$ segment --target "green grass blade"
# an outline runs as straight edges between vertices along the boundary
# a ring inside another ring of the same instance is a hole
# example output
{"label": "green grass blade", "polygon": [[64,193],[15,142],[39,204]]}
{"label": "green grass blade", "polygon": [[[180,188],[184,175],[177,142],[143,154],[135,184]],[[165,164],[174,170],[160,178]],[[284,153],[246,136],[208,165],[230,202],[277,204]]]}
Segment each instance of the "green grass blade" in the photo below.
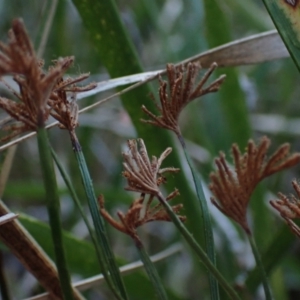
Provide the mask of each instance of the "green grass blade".
{"label": "green grass blade", "polygon": [[[265,270],[267,274],[271,274],[271,273],[280,262],[285,255],[290,249],[292,245],[295,241],[295,236],[291,232],[287,226],[283,224],[274,237],[272,241],[262,255],[262,261],[264,262]],[[249,273],[246,281],[246,285],[250,291],[254,291],[260,283],[260,279],[259,275],[260,273],[259,269],[256,267]]]}
{"label": "green grass blade", "polygon": [[[96,232],[96,236],[102,250],[102,256],[104,260],[103,266],[107,267],[113,282],[118,291],[123,299],[128,299],[126,291],[116,262],[111,247],[109,243],[107,234],[104,222],[102,217],[99,211],[98,203],[95,194],[91,178],[86,163],[83,153],[79,144],[78,140],[74,141],[72,139],[73,148],[77,161],[79,167],[82,180],[88,201],[89,206]],[[119,297],[115,290],[113,290],[118,298]]]}
{"label": "green grass blade", "polygon": [[75,203],[86,226],[89,232],[92,241],[96,250],[98,260],[101,264],[101,252],[99,248],[99,246],[96,240],[95,233],[83,209],[75,190],[71,181],[68,175],[59,160],[55,152],[51,146],[51,152],[52,156],[61,175],[69,191],[72,198]]}
{"label": "green grass blade", "polygon": [[260,272],[260,277],[261,277],[265,293],[266,299],[267,300],[272,300],[272,297],[266,273],[258,250],[254,239],[252,234],[247,234],[248,239],[250,243],[255,259],[257,266]]}
{"label": "green grass blade", "polygon": [[69,272],[68,272],[64,248],[63,249],[62,233],[62,229],[60,215],[60,204],[56,180],[55,175],[54,168],[49,145],[48,141],[47,132],[45,128],[39,128],[37,131],[37,137],[39,150],[40,160],[44,182],[49,219],[54,247],[55,255],[55,260],[58,272],[61,285],[62,293],[65,300],[73,299],[73,295],[72,290]]}
{"label": "green grass blade", "polygon": [[168,297],[162,283],[157,271],[154,265],[144,247],[142,243],[141,242],[136,240],[135,243],[136,247],[138,250],[146,271],[151,282],[155,290],[157,298],[162,300],[166,300],[169,298]]}
{"label": "green grass blade", "polygon": [[[211,219],[210,214],[207,203],[199,176],[187,151],[185,143],[182,136],[179,136],[179,139],[183,148],[185,156],[189,166],[192,173],[193,179],[195,185],[197,197],[200,205],[201,206],[202,216],[201,220],[199,220],[199,226],[204,232],[206,252],[208,256],[212,263],[216,266],[216,255],[215,251],[213,233]],[[209,274],[210,290],[212,299],[219,299],[219,291],[218,284],[214,276],[210,272]]]}
{"label": "green grass blade", "polygon": [[221,286],[231,299],[240,299],[236,292],[234,290],[228,283],[226,280],[214,265],[208,257],[205,252],[202,248],[197,242],[194,238],[192,234],[190,233],[182,222],[174,212],[172,208],[160,193],[156,196],[167,212],[170,218],[191,248],[195,251],[196,254],[204,265],[218,281]]}
{"label": "green grass blade", "polygon": [[299,71],[300,71],[300,42],[299,7],[299,1],[291,1],[269,0],[263,0],[264,3],[281,37],[287,48]]}

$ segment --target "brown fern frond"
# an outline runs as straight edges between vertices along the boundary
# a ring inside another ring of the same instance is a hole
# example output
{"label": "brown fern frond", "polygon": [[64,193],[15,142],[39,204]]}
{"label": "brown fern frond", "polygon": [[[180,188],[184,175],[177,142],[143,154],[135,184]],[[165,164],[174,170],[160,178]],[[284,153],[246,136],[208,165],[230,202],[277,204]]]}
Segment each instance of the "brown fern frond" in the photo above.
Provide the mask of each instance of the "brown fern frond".
{"label": "brown fern frond", "polygon": [[168,83],[159,78],[160,85],[159,92],[160,105],[158,105],[152,97],[161,115],[157,116],[151,112],[143,105],[142,110],[151,118],[148,120],[142,120],[142,122],[147,123],[174,131],[178,136],[180,132],[178,121],[180,113],[186,105],[196,98],[197,98],[208,93],[217,92],[225,78],[225,74],[221,76],[209,85],[208,87],[204,88],[204,85],[214,70],[218,66],[214,62],[202,78],[199,83],[195,86],[196,79],[201,68],[199,63],[189,63],[186,71],[183,65],[177,66],[170,64],[167,65],[167,71]]}
{"label": "brown fern frond", "polygon": [[225,160],[225,154],[221,153],[219,157],[215,161],[218,170],[210,175],[211,182],[209,187],[215,197],[211,198],[212,202],[218,209],[238,223],[246,232],[250,232],[246,217],[248,203],[255,188],[260,181],[266,177],[274,173],[295,165],[300,161],[300,153],[289,155],[289,144],[282,145],[267,161],[265,157],[268,149],[270,145],[270,141],[267,137],[263,137],[257,147],[251,139],[248,143],[246,153],[242,155],[236,143],[232,147],[232,154],[234,162],[235,170],[230,168]]}

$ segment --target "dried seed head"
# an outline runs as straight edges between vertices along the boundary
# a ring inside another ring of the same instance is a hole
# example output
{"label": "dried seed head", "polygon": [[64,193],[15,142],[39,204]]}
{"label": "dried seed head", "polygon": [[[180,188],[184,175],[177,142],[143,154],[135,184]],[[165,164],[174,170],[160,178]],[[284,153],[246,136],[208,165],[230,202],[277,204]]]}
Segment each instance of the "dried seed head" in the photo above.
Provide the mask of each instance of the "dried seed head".
{"label": "dried seed head", "polygon": [[[171,151],[171,148],[166,149],[158,159],[153,155],[151,162],[150,160],[144,143],[142,139],[128,141],[129,153],[123,153],[124,161],[124,170],[123,175],[127,180],[128,186],[124,189],[141,193],[141,196],[132,203],[126,214],[118,212],[119,222],[114,220],[105,209],[103,197],[99,198],[100,213],[109,223],[117,229],[129,235],[138,242],[139,240],[136,230],[141,225],[154,221],[172,221],[160,202],[154,204],[154,198],[160,194],[159,186],[167,181],[162,174],[169,172],[178,172],[180,169],[170,168],[165,168],[161,169],[161,165],[163,161]],[[180,193],[176,190],[169,194],[165,201],[170,201]],[[172,206],[172,208],[175,214],[178,214],[182,208],[182,204]],[[186,217],[178,215],[178,216],[181,221],[185,221]]]}
{"label": "dried seed head", "polygon": [[165,178],[161,175],[166,172],[178,172],[180,169],[170,168],[166,168],[162,169],[160,168],[163,161],[170,153],[172,150],[171,148],[167,148],[161,155],[158,159],[154,156],[150,162],[147,151],[144,143],[142,139],[136,140],[128,140],[129,153],[123,153],[124,163],[123,162],[124,170],[123,175],[127,180],[128,186],[124,189],[128,190],[146,194],[157,195],[159,192],[159,185],[164,182]]}
{"label": "dried seed head", "polygon": [[78,92],[95,87],[91,85],[82,88],[76,87],[75,83],[84,79],[87,75],[82,75],[75,79],[62,80],[62,76],[74,61],[74,57],[67,57],[59,59],[49,68],[47,72],[43,70],[43,63],[36,55],[29,37],[22,21],[18,19],[13,21],[12,28],[9,32],[9,39],[7,44],[0,42],[0,76],[12,74],[19,87],[19,93],[10,89],[18,101],[0,97],[0,108],[6,111],[11,118],[9,122],[4,125],[2,129],[12,132],[2,140],[6,140],[14,137],[26,131],[31,131],[43,126],[50,115],[57,116],[63,127],[75,127],[77,123],[77,106],[75,101],[67,102],[66,91]]}
{"label": "dried seed head", "polygon": [[[199,82],[195,87],[195,83],[200,69],[200,65],[197,63],[188,63],[186,71],[182,65],[176,67],[171,64],[167,64],[167,69],[168,83],[160,78],[160,86],[159,90],[160,106],[156,103],[157,108],[162,115],[158,116],[155,115],[144,106],[142,106],[142,110],[150,117],[150,120],[142,120],[143,122],[174,131],[178,135],[180,135],[180,131],[178,121],[180,113],[184,107],[194,99],[211,92],[216,92],[220,87],[225,78],[225,75],[220,76],[218,79],[211,83],[208,87],[204,88],[204,84],[205,84],[215,68],[218,66],[214,62]],[[167,91],[167,87],[169,84],[169,91]]]}
{"label": "dried seed head", "polygon": [[209,187],[215,198],[211,198],[213,204],[221,211],[229,217],[236,221],[247,233],[251,233],[246,218],[247,206],[251,196],[255,188],[260,181],[266,177],[274,173],[295,165],[300,161],[300,153],[289,155],[289,144],[282,145],[268,160],[265,159],[266,153],[270,145],[270,141],[267,137],[263,137],[257,147],[254,142],[250,140],[247,147],[246,153],[242,155],[237,145],[232,145],[232,153],[234,161],[235,170],[234,171],[228,166],[223,153],[215,160],[218,170],[210,174],[211,183]]}
{"label": "dried seed head", "polygon": [[[164,221],[171,222],[170,218],[160,203],[154,205],[154,196],[150,194],[146,200],[146,194],[142,194],[141,196],[132,203],[126,214],[119,212],[117,213],[120,221],[116,221],[104,208],[104,199],[101,195],[98,200],[99,200],[100,212],[105,219],[109,223],[118,230],[130,236],[135,240],[139,240],[137,233],[137,228],[147,223],[155,221]],[[174,213],[178,214],[182,208],[182,204],[179,204],[172,207]],[[167,197],[167,201],[171,200],[179,194],[178,190],[176,190]],[[181,221],[185,221],[186,217],[178,215]]]}
{"label": "dried seed head", "polygon": [[295,219],[299,219],[300,217],[300,186],[295,179],[292,183],[293,187],[296,192],[297,196],[291,195],[288,199],[288,197],[281,193],[278,193],[279,199],[273,200],[270,201],[270,203],[280,214],[282,218],[284,218],[288,225],[294,233],[295,234],[300,238],[300,229],[297,224],[296,224],[291,220]]}
{"label": "dried seed head", "polygon": [[[50,113],[59,123],[60,128],[70,130],[68,131],[73,132],[78,125],[78,106],[76,100],[76,94],[79,92],[87,91],[95,88],[96,84],[92,83],[85,86],[80,87],[75,84],[79,82],[84,80],[89,77],[89,74],[83,74],[76,78],[59,78],[48,100],[48,104],[51,109]],[[69,92],[70,97],[67,96]]]}

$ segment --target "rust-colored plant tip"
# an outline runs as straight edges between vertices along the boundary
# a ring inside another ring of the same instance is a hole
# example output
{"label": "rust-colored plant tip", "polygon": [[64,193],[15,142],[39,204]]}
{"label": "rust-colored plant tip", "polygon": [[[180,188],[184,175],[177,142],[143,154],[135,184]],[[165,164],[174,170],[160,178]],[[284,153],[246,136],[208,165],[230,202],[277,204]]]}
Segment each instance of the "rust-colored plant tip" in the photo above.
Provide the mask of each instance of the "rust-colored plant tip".
{"label": "rust-colored plant tip", "polygon": [[166,172],[177,172],[180,170],[172,167],[166,168],[161,169],[161,165],[164,159],[171,153],[172,149],[168,148],[163,152],[159,158],[153,156],[151,162],[150,160],[144,143],[142,139],[136,140],[128,140],[129,153],[123,153],[124,163],[123,162],[124,170],[123,175],[127,180],[128,186],[124,189],[131,191],[135,191],[141,193],[150,194],[156,196],[159,192],[159,185],[165,182],[165,179],[162,174]]}
{"label": "rust-colored plant tip", "polygon": [[[180,170],[171,167],[167,168],[161,168],[161,164],[171,151],[172,149],[168,148],[163,152],[159,158],[153,156],[151,162],[150,160],[144,143],[142,139],[136,140],[128,140],[129,153],[123,153],[124,163],[124,170],[123,175],[127,180],[128,185],[125,189],[130,191],[134,191],[140,193],[140,197],[133,202],[126,214],[118,212],[119,221],[114,220],[104,208],[104,200],[101,195],[98,200],[100,208],[100,212],[105,219],[114,227],[118,230],[131,236],[134,240],[138,242],[139,238],[137,234],[136,229],[143,224],[155,221],[172,221],[161,203],[162,202],[154,203],[154,197],[158,201],[158,197],[160,194],[159,186],[167,181],[163,174],[167,172],[176,173]],[[178,195],[179,195],[179,191],[176,189],[166,197],[165,201],[170,201]],[[171,207],[176,215],[178,214],[182,208],[182,203]],[[178,216],[181,221],[185,221],[186,217],[179,215]]]}
{"label": "rust-colored plant tip", "polygon": [[0,76],[9,75],[13,75],[13,79],[19,85],[19,91],[15,91],[6,84],[16,99],[14,100],[0,97],[0,107],[11,117],[1,122],[1,129],[10,133],[2,139],[2,141],[10,139],[26,131],[34,131],[43,126],[50,115],[56,117],[64,128],[74,128],[77,123],[77,106],[75,102],[67,99],[66,92],[72,92],[74,93],[93,88],[93,84],[87,86],[82,88],[74,86],[79,81],[85,79],[88,75],[82,75],[75,79],[63,79],[62,76],[74,61],[74,57],[69,57],[61,58],[55,61],[53,66],[50,67],[47,72],[43,70],[43,61],[37,57],[22,20],[17,19],[12,22],[12,29],[9,31],[7,43],[0,42]]}
{"label": "rust-colored plant tip", "polygon": [[[154,200],[154,196],[142,194],[139,198],[133,201],[126,214],[119,211],[117,214],[120,221],[116,221],[104,208],[104,199],[102,195],[98,198],[100,209],[100,213],[106,220],[110,224],[118,230],[132,237],[134,240],[139,241],[139,238],[137,234],[137,228],[147,223],[155,221],[164,221],[171,222],[170,218],[160,203],[156,204],[153,204]],[[171,206],[175,214],[179,214],[179,213],[183,206],[182,204],[178,204],[178,205]],[[168,196],[166,200],[169,201],[176,197],[179,193],[177,189]],[[187,218],[184,216],[178,215],[179,219],[184,222]]]}
{"label": "rust-colored plant tip", "polygon": [[234,162],[234,170],[231,169],[225,160],[225,154],[221,153],[219,157],[215,161],[218,170],[210,175],[211,182],[209,187],[215,197],[211,198],[213,204],[226,215],[235,221],[249,234],[251,233],[247,221],[246,216],[248,203],[253,192],[258,183],[266,177],[282,170],[296,165],[300,160],[300,153],[290,155],[289,152],[290,147],[289,144],[284,144],[278,148],[270,158],[266,160],[266,154],[271,142],[267,137],[263,137],[257,146],[251,139],[249,142],[245,153],[241,155],[239,148],[235,143],[232,147],[232,154]]}
{"label": "rust-colored plant tip", "polygon": [[292,183],[294,189],[297,195],[297,197],[296,198],[293,194],[289,197],[288,197],[281,193],[278,193],[278,195],[279,199],[273,200],[270,201],[270,204],[279,212],[281,216],[287,223],[290,228],[293,232],[295,234],[300,238],[300,229],[297,224],[296,224],[291,220],[295,219],[299,219],[300,217],[300,186],[295,179]]}
{"label": "rust-colored plant tip", "polygon": [[150,120],[141,120],[142,122],[151,124],[160,127],[171,130],[180,136],[180,129],[178,123],[180,113],[185,106],[193,100],[208,93],[214,92],[218,91],[225,78],[225,74],[221,76],[206,87],[204,86],[210,76],[217,66],[214,62],[209,69],[201,79],[197,85],[195,83],[201,68],[199,63],[189,63],[186,68],[182,65],[178,66],[171,64],[167,64],[167,72],[168,82],[164,81],[160,78],[159,79],[160,84],[159,91],[160,106],[155,100],[153,96],[152,97],[160,114],[161,115],[157,116],[151,112],[143,105],[142,109],[150,118]]}
{"label": "rust-colored plant tip", "polygon": [[59,128],[66,129],[72,133],[78,125],[78,106],[76,100],[76,93],[86,91],[93,89],[96,85],[95,83],[91,83],[85,86],[80,87],[75,84],[86,79],[89,77],[89,73],[80,75],[76,78],[67,78],[65,79],[61,77],[57,82],[48,100],[47,104],[51,108],[50,113],[59,123]]}

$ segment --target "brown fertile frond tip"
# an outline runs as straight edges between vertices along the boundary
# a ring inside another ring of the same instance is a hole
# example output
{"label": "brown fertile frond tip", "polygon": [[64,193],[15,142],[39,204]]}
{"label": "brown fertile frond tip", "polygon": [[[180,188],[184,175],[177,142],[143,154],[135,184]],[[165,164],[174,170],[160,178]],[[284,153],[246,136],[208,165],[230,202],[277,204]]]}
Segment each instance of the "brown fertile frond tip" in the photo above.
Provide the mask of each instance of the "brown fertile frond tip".
{"label": "brown fertile frond tip", "polygon": [[[155,221],[163,221],[172,222],[169,216],[160,203],[156,204],[153,204],[154,200],[154,196],[150,194],[147,198],[145,194],[141,194],[139,198],[133,201],[126,214],[119,211],[117,214],[120,220],[121,221],[117,221],[105,210],[104,203],[104,199],[102,195],[98,198],[100,208],[100,212],[106,221],[118,230],[130,236],[135,240],[139,240],[136,230],[139,227],[147,223]],[[182,204],[172,206],[174,213],[179,214],[179,213],[183,206]],[[167,197],[167,201],[169,201],[176,197],[180,193],[176,190]],[[179,219],[183,222],[186,220],[185,216],[178,215]]]}
{"label": "brown fertile frond tip", "polygon": [[261,180],[270,175],[297,164],[300,160],[300,153],[290,155],[289,152],[290,147],[289,144],[284,144],[278,148],[272,156],[266,160],[266,153],[270,145],[270,141],[267,137],[263,137],[257,147],[251,139],[248,143],[246,151],[242,156],[238,147],[235,143],[232,147],[232,154],[234,161],[234,171],[230,168],[225,160],[225,154],[221,153],[219,157],[215,161],[218,170],[210,175],[211,182],[209,187],[215,197],[211,199],[213,204],[226,215],[236,221],[248,234],[250,231],[246,217],[247,206],[254,189]]}
{"label": "brown fertile frond tip", "polygon": [[161,175],[166,172],[177,172],[180,170],[172,167],[168,168],[160,169],[161,165],[164,159],[171,153],[172,149],[168,148],[163,152],[159,158],[152,156],[152,160],[150,161],[145,145],[142,139],[136,140],[128,140],[129,153],[123,153],[124,162],[123,164],[124,168],[123,175],[127,180],[128,186],[124,189],[131,191],[135,191],[141,193],[150,194],[156,196],[159,192],[159,185],[165,182],[165,177]]}
{"label": "brown fertile frond tip", "polygon": [[[51,113],[54,117],[61,116],[57,120],[61,122],[62,127],[70,127],[70,124],[74,125],[77,121],[74,111],[76,111],[74,103],[68,103],[66,95],[66,92],[78,92],[89,89],[94,88],[93,84],[83,88],[77,87],[74,84],[86,78],[86,74],[74,79],[62,79],[62,76],[74,61],[74,57],[69,57],[61,58],[55,61],[53,66],[50,67],[47,72],[43,70],[43,61],[37,57],[25,28],[23,21],[19,19],[15,19],[12,24],[12,29],[9,31],[7,44],[0,42],[0,76],[8,75],[12,75],[19,87],[18,92],[9,87],[12,93],[17,99],[16,101],[2,97],[0,97],[0,108],[7,112],[11,119],[1,129],[10,132],[2,141],[10,139],[26,131],[36,130],[39,127],[43,126]],[[66,122],[65,113],[69,111],[71,116]]]}
{"label": "brown fertile frond tip", "polygon": [[270,201],[270,203],[280,214],[282,218],[284,218],[290,228],[293,232],[295,234],[300,238],[300,229],[297,224],[296,224],[291,220],[294,219],[299,219],[300,217],[300,186],[295,179],[294,181],[293,179],[292,184],[294,189],[297,195],[297,197],[296,198],[293,194],[289,197],[288,197],[281,193],[278,193],[279,199],[273,200]]}
{"label": "brown fertile frond tip", "polygon": [[[160,85],[159,90],[160,105],[156,104],[154,97],[152,96],[157,108],[161,115],[157,116],[152,113],[143,105],[142,109],[150,118],[150,120],[141,120],[142,122],[147,123],[174,131],[178,136],[180,132],[178,121],[180,113],[185,106],[193,100],[205,94],[218,91],[225,78],[225,74],[221,76],[206,87],[204,85],[214,70],[218,66],[214,62],[196,86],[195,83],[201,67],[199,63],[189,63],[186,68],[182,65],[178,66],[171,64],[167,64],[167,71],[168,83],[159,78]],[[169,91],[166,90],[168,86]]]}

